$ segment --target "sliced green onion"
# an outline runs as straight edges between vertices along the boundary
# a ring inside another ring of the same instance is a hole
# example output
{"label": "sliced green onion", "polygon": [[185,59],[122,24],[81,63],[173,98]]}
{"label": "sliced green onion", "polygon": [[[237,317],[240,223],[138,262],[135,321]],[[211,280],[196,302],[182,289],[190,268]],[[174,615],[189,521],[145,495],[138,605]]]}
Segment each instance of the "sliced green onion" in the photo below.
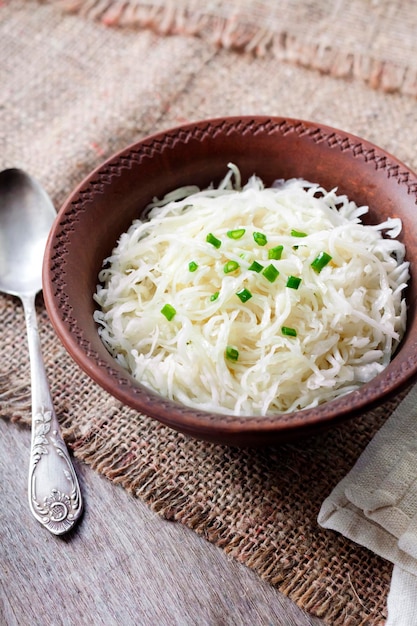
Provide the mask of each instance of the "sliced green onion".
{"label": "sliced green onion", "polygon": [[251,297],[252,299],[252,293],[248,290],[245,288],[244,288],[239,291],[236,294],[242,302],[243,303],[247,302]]}
{"label": "sliced green onion", "polygon": [[254,232],[253,234],[253,238],[257,245],[261,246],[265,246],[267,243],[267,239],[266,235],[260,232]]}
{"label": "sliced green onion", "polygon": [[254,261],[253,261],[251,265],[248,268],[248,270],[260,273],[264,266],[259,263],[260,262]]}
{"label": "sliced green onion", "polygon": [[243,227],[239,229],[230,230],[227,232],[227,236],[232,239],[237,240],[241,238],[242,238],[246,231]]}
{"label": "sliced green onion", "polygon": [[279,245],[270,249],[268,252],[268,259],[280,260],[282,255],[283,249],[283,245]]}
{"label": "sliced green onion", "polygon": [[323,268],[331,261],[332,257],[327,253],[323,251],[323,252],[318,253],[320,254],[315,258],[311,264],[311,268],[318,273],[320,273]]}
{"label": "sliced green onion", "polygon": [[296,289],[298,289],[302,279],[300,277],[290,276],[289,276],[287,280],[286,286],[289,288]]}
{"label": "sliced green onion", "polygon": [[226,262],[223,268],[225,274],[230,273],[236,271],[239,267],[239,263],[233,260],[230,260]]}
{"label": "sliced green onion", "polygon": [[197,270],[198,266],[198,264],[196,262],[192,261],[189,264],[189,271],[191,272],[195,272]]}
{"label": "sliced green onion", "polygon": [[210,301],[214,301],[218,299],[219,295],[219,291],[218,291],[214,293],[210,296]]}
{"label": "sliced green onion", "polygon": [[298,231],[294,229],[292,229],[291,232],[291,236],[296,237],[302,238],[307,236],[307,233],[300,231]]}
{"label": "sliced green onion", "polygon": [[239,353],[237,349],[231,346],[227,346],[225,352],[225,354],[226,358],[232,361],[237,361],[239,357]]}
{"label": "sliced green onion", "polygon": [[218,249],[221,245],[221,241],[211,233],[209,233],[206,238],[206,241]]}
{"label": "sliced green onion", "polygon": [[297,336],[297,332],[296,329],[290,327],[284,326],[280,328],[283,335],[291,337],[295,337]]}
{"label": "sliced green onion", "polygon": [[160,312],[165,316],[168,321],[172,320],[176,313],[176,312],[175,308],[171,305],[167,303],[162,308]]}
{"label": "sliced green onion", "polygon": [[274,265],[270,264],[262,271],[262,273],[269,282],[273,283],[279,275],[279,271],[276,269]]}

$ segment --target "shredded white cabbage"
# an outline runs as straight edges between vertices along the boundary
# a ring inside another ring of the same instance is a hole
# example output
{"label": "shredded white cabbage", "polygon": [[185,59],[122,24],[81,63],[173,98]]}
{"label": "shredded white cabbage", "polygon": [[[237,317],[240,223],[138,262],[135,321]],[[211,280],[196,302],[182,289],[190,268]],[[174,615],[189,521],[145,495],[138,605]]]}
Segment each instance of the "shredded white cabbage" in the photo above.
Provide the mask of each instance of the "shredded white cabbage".
{"label": "shredded white cabbage", "polygon": [[[316,184],[298,179],[277,182],[269,189],[254,175],[241,189],[239,169],[229,163],[229,172],[219,187],[201,191],[194,187],[182,188],[150,206],[147,221],[135,220],[128,232],[124,233],[100,273],[95,298],[100,308],[94,314],[102,340],[114,357],[141,383],[167,397],[198,409],[238,415],[264,415],[310,408],[354,390],[385,369],[404,332],[406,321],[406,306],[403,293],[410,275],[403,244],[395,239],[401,229],[400,219],[390,219],[376,226],[363,225],[360,219],[367,211],[334,190],[327,191]],[[332,259],[317,272],[312,263],[323,251]],[[271,265],[280,273],[272,283],[262,271]],[[280,259],[271,259],[269,249],[283,245]],[[288,277],[301,278],[298,288],[287,286]],[[230,260],[239,266],[226,274],[225,266]],[[173,315],[171,321],[160,311],[167,305]],[[221,243],[219,248],[206,240],[211,234]],[[238,295],[244,289],[251,295],[243,303]],[[267,241],[256,242],[253,233],[262,233]],[[263,266],[261,272],[253,271],[253,261]]]}

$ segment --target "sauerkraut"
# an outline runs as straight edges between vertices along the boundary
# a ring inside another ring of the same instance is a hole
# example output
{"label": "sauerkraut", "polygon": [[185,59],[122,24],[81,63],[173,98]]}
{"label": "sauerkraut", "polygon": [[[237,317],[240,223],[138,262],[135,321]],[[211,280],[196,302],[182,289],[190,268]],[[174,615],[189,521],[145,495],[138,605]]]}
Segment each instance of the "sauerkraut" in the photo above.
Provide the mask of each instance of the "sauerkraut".
{"label": "sauerkraut", "polygon": [[219,187],[200,190],[194,187],[184,187],[149,205],[147,219],[137,219],[122,236],[100,272],[95,298],[99,306],[94,315],[102,341],[117,361],[141,383],[168,398],[198,409],[241,416],[291,412],[312,407],[357,389],[386,368],[404,333],[406,322],[405,288],[410,275],[403,244],[396,238],[401,229],[400,219],[390,219],[377,225],[364,225],[360,219],[367,211],[333,189],[328,191],[313,182],[298,179],[278,180],[268,189],[256,174],[242,187],[238,168],[229,163],[229,171]]}

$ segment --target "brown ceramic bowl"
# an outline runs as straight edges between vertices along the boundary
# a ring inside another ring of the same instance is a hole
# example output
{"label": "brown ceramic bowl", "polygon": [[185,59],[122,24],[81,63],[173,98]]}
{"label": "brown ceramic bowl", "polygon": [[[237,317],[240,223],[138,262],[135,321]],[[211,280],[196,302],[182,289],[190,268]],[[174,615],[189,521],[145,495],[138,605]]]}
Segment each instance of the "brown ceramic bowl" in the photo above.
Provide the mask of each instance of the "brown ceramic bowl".
{"label": "brown ceramic bowl", "polygon": [[359,390],[313,409],[308,409],[291,414],[262,417],[238,417],[198,411],[168,400],[140,385],[112,359],[99,338],[93,316],[93,295],[102,261],[108,256],[120,235],[154,196],[162,197],[165,193],[181,185],[194,184],[204,187],[223,178],[229,160],[239,166],[244,181],[255,172],[269,185],[277,178],[301,177],[319,183],[326,188],[336,187],[359,205],[369,205],[368,222],[377,223],[389,216],[402,218],[403,224],[401,238],[405,244],[413,276],[417,267],[417,177],[403,164],[379,148],[360,138],[319,124],[291,119],[264,117],[233,117],[192,123],[148,137],[116,154],[91,173],[70,196],[60,211],[49,238],[44,265],[44,292],[47,309],[54,328],[69,353],[91,378],[111,394],[137,411],[146,414],[175,429],[201,439],[234,445],[269,445],[318,431],[361,413],[397,394],[413,380],[417,371],[417,328],[416,305],[417,283],[412,279],[407,292],[408,308],[408,328],[401,345],[386,370]]}

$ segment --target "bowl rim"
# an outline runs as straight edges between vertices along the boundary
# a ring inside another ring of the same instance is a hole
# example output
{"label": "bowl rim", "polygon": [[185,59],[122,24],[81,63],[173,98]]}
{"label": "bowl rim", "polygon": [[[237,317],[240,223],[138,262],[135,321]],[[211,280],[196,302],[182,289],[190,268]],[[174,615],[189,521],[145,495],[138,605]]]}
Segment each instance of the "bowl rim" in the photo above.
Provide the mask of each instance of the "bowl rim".
{"label": "bowl rim", "polygon": [[[289,117],[257,115],[242,116],[217,117],[181,124],[146,136],[113,153],[84,177],[68,196],[59,211],[49,236],[45,252],[43,270],[43,286],[46,308],[55,331],[65,348],[77,364],[98,384],[117,399],[139,412],[143,412],[173,428],[185,432],[199,432],[208,437],[214,428],[219,435],[235,434],[243,431],[247,434],[258,432],[271,433],[298,432],[300,428],[307,430],[335,423],[372,408],[392,392],[399,393],[417,376],[417,339],[414,339],[416,357],[409,356],[407,363],[398,371],[391,373],[399,353],[394,354],[391,362],[383,372],[357,390],[316,407],[289,413],[273,414],[264,416],[254,415],[237,416],[230,413],[219,413],[191,408],[166,398],[146,388],[143,384],[133,380],[128,372],[114,364],[103,363],[97,355],[93,357],[74,334],[68,331],[68,321],[65,313],[57,303],[57,294],[53,287],[53,273],[51,261],[58,232],[68,212],[88,188],[95,184],[101,173],[113,164],[145,146],[190,133],[210,127],[220,132],[231,128],[244,130],[254,124],[260,127],[268,124],[302,130],[311,136],[315,133],[328,138],[333,138],[337,147],[344,141],[351,146],[358,145],[375,154],[374,159],[382,159],[409,176],[405,182],[399,175],[397,182],[409,184],[409,192],[417,196],[417,175],[406,165],[388,152],[369,141],[351,133],[320,123]],[[145,411],[136,405],[137,398],[152,398],[153,405],[158,397],[160,411]],[[117,382],[123,373],[124,383]]]}

